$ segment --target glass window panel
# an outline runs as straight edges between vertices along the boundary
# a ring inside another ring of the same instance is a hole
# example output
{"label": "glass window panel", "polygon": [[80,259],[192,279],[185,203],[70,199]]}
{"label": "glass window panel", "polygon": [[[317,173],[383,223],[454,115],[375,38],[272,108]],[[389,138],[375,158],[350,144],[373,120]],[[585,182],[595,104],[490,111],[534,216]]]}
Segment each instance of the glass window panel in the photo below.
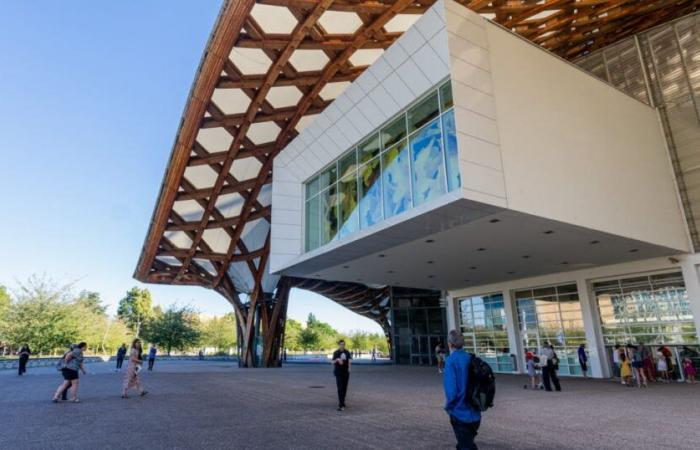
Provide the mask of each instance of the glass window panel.
{"label": "glass window panel", "polygon": [[409,154],[407,141],[403,140],[390,148],[382,155],[382,178],[384,193],[384,211],[387,218],[403,212],[411,207],[410,179]]}
{"label": "glass window panel", "polygon": [[456,131],[454,111],[453,109],[442,116],[443,138],[446,163],[448,191],[452,191],[461,186],[461,178],[459,164],[459,155]]}
{"label": "glass window panel", "polygon": [[336,237],[338,230],[338,208],[336,190],[336,186],[334,185],[320,194],[321,202],[321,245],[328,243]]}
{"label": "glass window panel", "polygon": [[442,113],[453,106],[453,97],[452,92],[451,81],[447,80],[439,89],[440,93],[441,111],[442,109]]}
{"label": "glass window panel", "polygon": [[438,92],[433,92],[423,100],[411,108],[409,110],[407,114],[408,124],[408,130],[410,134],[423,126],[439,115],[438,96]]}
{"label": "glass window panel", "polygon": [[317,196],[306,202],[305,211],[305,246],[307,252],[320,246],[320,197]]}
{"label": "glass window panel", "polygon": [[337,179],[337,168],[335,163],[334,163],[322,172],[319,177],[320,186],[318,187],[322,190],[329,186],[334,184]]}
{"label": "glass window panel", "polygon": [[311,197],[319,192],[319,177],[314,177],[313,179],[306,184],[306,197],[307,199]]}
{"label": "glass window panel", "polygon": [[357,169],[357,149],[353,149],[339,160],[339,170],[340,178],[344,178]]}
{"label": "glass window panel", "polygon": [[365,163],[378,155],[380,150],[380,141],[378,133],[371,136],[361,143],[358,147],[359,159],[359,163],[361,164]]}
{"label": "glass window panel", "polygon": [[358,186],[357,173],[353,171],[351,174],[341,179],[339,183],[339,217],[340,223],[339,236],[342,237],[359,230]]}
{"label": "glass window panel", "polygon": [[413,202],[416,207],[445,193],[445,179],[443,159],[441,148],[441,137],[439,121],[435,120],[410,138],[411,156]]}
{"label": "glass window panel", "polygon": [[382,220],[383,216],[380,169],[380,159],[378,156],[360,168],[360,224],[361,228],[366,228]]}
{"label": "glass window panel", "polygon": [[407,136],[405,115],[403,114],[397,118],[384,128],[381,131],[381,137],[382,145],[385,150]]}

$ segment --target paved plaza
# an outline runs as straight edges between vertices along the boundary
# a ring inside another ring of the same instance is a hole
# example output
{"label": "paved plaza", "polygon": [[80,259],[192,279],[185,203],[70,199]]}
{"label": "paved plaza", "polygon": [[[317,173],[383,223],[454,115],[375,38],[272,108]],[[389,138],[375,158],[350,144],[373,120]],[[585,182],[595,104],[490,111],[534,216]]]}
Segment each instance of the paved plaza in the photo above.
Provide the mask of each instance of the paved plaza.
{"label": "paved plaza", "polygon": [[[304,449],[453,449],[453,433],[442,409],[441,377],[428,367],[356,366],[352,372],[347,411],[335,412],[335,388],[330,366],[297,364],[280,369],[240,369],[230,362],[156,362],[156,371],[142,375],[150,394],[144,398],[120,399],[121,374],[111,373],[112,364],[92,363],[82,381],[81,404],[53,404],[49,400],[61,377],[51,368],[33,369],[26,377],[19,377],[12,371],[0,371],[0,448],[26,449],[65,448],[105,449],[112,448],[185,449],[235,448]],[[479,448],[492,449],[579,448],[614,449],[697,448],[700,438],[700,385],[655,385],[645,390],[626,388],[610,381],[563,379],[564,393],[535,392],[523,389],[524,376],[498,376],[497,406],[486,414],[478,440]]]}

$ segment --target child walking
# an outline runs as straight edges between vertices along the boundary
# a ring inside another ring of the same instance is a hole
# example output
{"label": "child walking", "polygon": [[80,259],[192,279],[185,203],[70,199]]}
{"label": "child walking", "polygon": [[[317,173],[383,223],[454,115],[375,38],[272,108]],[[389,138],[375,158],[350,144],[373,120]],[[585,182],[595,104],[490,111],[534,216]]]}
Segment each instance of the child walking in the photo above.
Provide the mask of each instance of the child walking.
{"label": "child walking", "polygon": [[696,384],[696,379],[695,381],[696,374],[696,370],[691,359],[686,356],[683,360],[683,367],[687,383]]}
{"label": "child walking", "polygon": [[[526,365],[529,378],[530,376],[531,385],[531,389],[536,390],[539,388],[539,382],[538,365],[539,359],[535,357],[534,353],[528,352],[526,354]],[[527,388],[527,384],[523,387]]]}
{"label": "child walking", "polygon": [[620,355],[620,372],[623,384],[624,384],[628,387],[632,387],[632,368],[630,360],[627,356],[625,352],[621,352]]}

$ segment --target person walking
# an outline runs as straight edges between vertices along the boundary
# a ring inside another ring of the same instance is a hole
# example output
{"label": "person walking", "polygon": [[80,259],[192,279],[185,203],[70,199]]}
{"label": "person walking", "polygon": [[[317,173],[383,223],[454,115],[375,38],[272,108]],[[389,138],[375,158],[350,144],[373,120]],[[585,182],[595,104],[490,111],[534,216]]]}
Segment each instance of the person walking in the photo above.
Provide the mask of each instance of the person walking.
{"label": "person walking", "polygon": [[656,370],[660,375],[663,382],[669,382],[669,375],[668,371],[669,369],[664,355],[660,346],[657,352],[657,365]]}
{"label": "person walking", "polygon": [[684,373],[685,373],[686,383],[697,384],[695,379],[697,372],[693,364],[692,360],[689,356],[685,356],[682,362]]}
{"label": "person walking", "polygon": [[152,372],[154,364],[156,358],[157,350],[156,346],[155,344],[151,344],[151,346],[149,350],[148,359],[148,370]]}
{"label": "person walking", "polygon": [[581,343],[578,349],[578,358],[579,362],[583,375],[584,378],[587,377],[588,365],[587,366],[588,361],[588,357],[586,353],[585,347],[585,343]]}
{"label": "person walking", "polygon": [[26,371],[27,364],[31,353],[31,351],[28,344],[24,344],[18,352],[19,360],[18,375],[22,376]]}
{"label": "person walking", "polygon": [[438,374],[442,374],[444,370],[446,357],[446,348],[440,340],[436,346],[435,351],[437,362]]}
{"label": "person walking", "polygon": [[475,441],[481,421],[481,412],[473,408],[467,399],[469,383],[469,368],[472,356],[463,350],[464,342],[463,336],[457,330],[451,330],[448,335],[448,345],[450,353],[446,360],[443,379],[443,384],[446,400],[444,408],[448,415],[457,441],[456,449],[478,449]]}
{"label": "person walking", "polygon": [[542,367],[542,380],[546,391],[552,392],[552,383],[556,391],[562,391],[557,374],[558,366],[558,359],[552,343],[546,343],[540,351],[540,359]]}
{"label": "person walking", "polygon": [[116,367],[115,371],[120,371],[122,367],[126,354],[127,350],[126,344],[122,342],[122,344],[119,348],[116,355]]}
{"label": "person walking", "polygon": [[[539,359],[536,355],[529,351],[526,351],[526,364],[527,372],[531,382],[531,389],[538,390],[540,385],[539,376]],[[528,385],[526,383],[523,387],[527,389]]]}
{"label": "person walking", "polygon": [[65,381],[57,388],[52,400],[54,403],[58,403],[60,397],[70,388],[71,390],[71,402],[76,403],[81,403],[78,397],[79,379],[79,371],[86,375],[83,365],[84,351],[87,347],[86,342],[81,342],[77,345],[72,347],[63,357],[61,364],[61,372]]}
{"label": "person walking", "polygon": [[642,343],[640,343],[639,348],[641,352],[643,361],[643,366],[645,373],[646,379],[650,382],[657,380],[657,374],[652,353],[653,350],[651,350]]}
{"label": "person walking", "polygon": [[612,352],[613,368],[613,377],[618,377],[618,376],[622,379],[621,384],[625,384],[624,380],[621,376],[621,360],[620,358],[622,350],[620,345],[616,344]]}
{"label": "person walking", "polygon": [[639,347],[629,344],[628,349],[631,354],[631,361],[634,375],[636,378],[638,387],[647,387],[647,379],[645,373],[644,367],[643,356],[642,352]]}
{"label": "person walking", "polygon": [[631,362],[626,353],[626,352],[622,351],[619,355],[620,361],[620,368],[621,384],[628,387],[632,387],[632,369]]}
{"label": "person walking", "polygon": [[142,355],[142,345],[140,339],[136,338],[132,343],[129,356],[129,359],[126,372],[124,379],[122,393],[122,398],[127,399],[128,398],[128,391],[133,388],[136,388],[140,396],[144,396],[149,392],[144,389],[140,382],[139,375],[138,375],[142,367],[143,360]]}
{"label": "person walking", "polygon": [[338,343],[338,349],[334,351],[332,358],[332,363],[334,367],[334,375],[336,380],[338,399],[338,411],[343,411],[346,407],[345,401],[346,397],[349,380],[352,357],[350,352],[345,349],[345,341],[341,339]]}

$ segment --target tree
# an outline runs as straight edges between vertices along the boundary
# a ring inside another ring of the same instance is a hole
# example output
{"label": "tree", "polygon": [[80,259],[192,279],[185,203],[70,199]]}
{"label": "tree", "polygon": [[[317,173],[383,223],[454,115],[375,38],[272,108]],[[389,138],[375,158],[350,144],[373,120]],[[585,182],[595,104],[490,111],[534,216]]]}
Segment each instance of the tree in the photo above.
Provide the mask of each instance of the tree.
{"label": "tree", "polygon": [[209,347],[213,347],[220,351],[228,351],[236,346],[236,320],[234,315],[232,313],[219,317],[214,317],[202,322],[201,329],[202,336],[199,344]]}
{"label": "tree", "polygon": [[329,324],[318,320],[313,313],[310,313],[307,319],[307,326],[306,328],[314,331],[318,337],[318,343],[314,350],[325,350],[334,348],[338,339],[338,332]]}
{"label": "tree", "polygon": [[188,307],[176,308],[171,306],[160,316],[150,321],[144,329],[147,340],[160,346],[166,349],[167,354],[170,354],[173,348],[181,350],[192,347],[198,344],[201,336],[199,329],[199,321],[196,313]]}
{"label": "tree", "polygon": [[142,325],[152,317],[152,300],[150,291],[147,289],[140,289],[136,286],[129,290],[124,298],[120,300],[117,313],[118,317],[125,322],[136,337],[139,337]]}
{"label": "tree", "polygon": [[8,344],[9,343],[7,337],[8,315],[10,311],[11,303],[11,299],[5,287],[5,286],[0,285],[0,349],[2,352],[0,355],[3,355]]}
{"label": "tree", "polygon": [[304,351],[316,350],[320,348],[321,342],[321,338],[319,334],[311,327],[307,326],[306,328],[302,329],[299,335],[299,344]]}
{"label": "tree", "polygon": [[287,349],[294,351],[298,351],[303,349],[300,343],[300,335],[302,331],[302,324],[297,321],[292,319],[288,319],[285,324],[284,345]]}
{"label": "tree", "polygon": [[79,294],[75,301],[76,303],[97,314],[103,315],[107,313],[106,312],[107,307],[103,305],[99,293],[91,291],[83,290]]}
{"label": "tree", "polygon": [[14,302],[9,309],[6,322],[6,335],[9,343],[17,347],[27,343],[34,352],[45,353],[51,353],[58,349],[64,349],[70,344],[77,332],[77,323],[70,318],[70,285],[60,286],[50,279],[33,275],[25,282],[20,284]]}

